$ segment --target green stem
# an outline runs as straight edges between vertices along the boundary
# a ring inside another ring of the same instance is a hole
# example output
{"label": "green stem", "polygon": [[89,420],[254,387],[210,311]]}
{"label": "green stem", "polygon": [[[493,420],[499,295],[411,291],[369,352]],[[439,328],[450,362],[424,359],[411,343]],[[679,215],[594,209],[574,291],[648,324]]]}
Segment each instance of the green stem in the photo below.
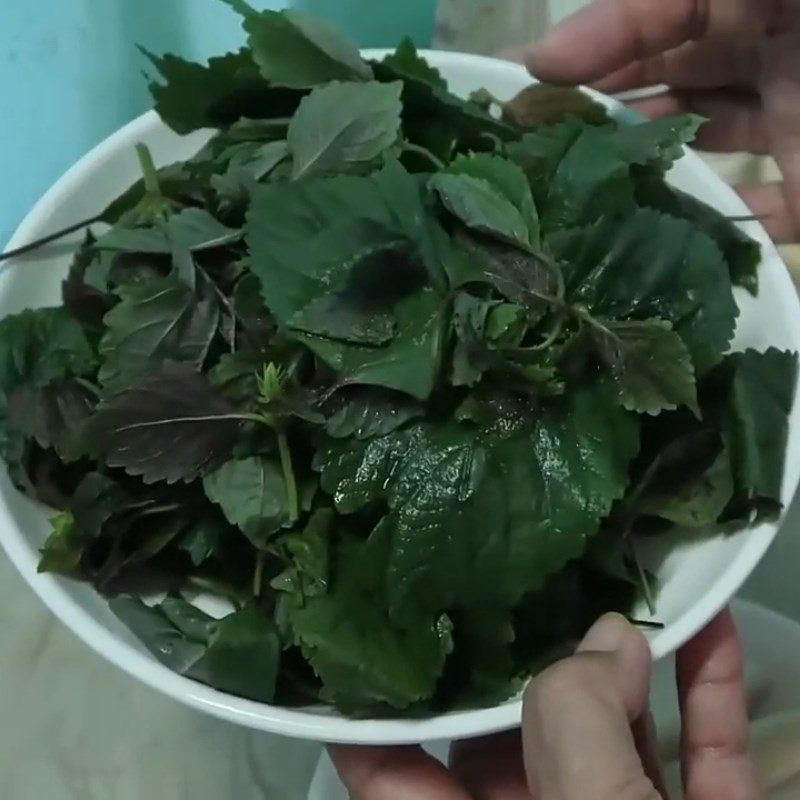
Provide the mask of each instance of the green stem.
{"label": "green stem", "polygon": [[628,621],[633,625],[641,628],[653,630],[663,630],[665,627],[664,623],[654,621],[640,620],[634,618],[628,617]]}
{"label": "green stem", "polygon": [[323,404],[330,400],[333,396],[335,394],[348,384],[344,381],[340,380],[335,382],[330,386],[319,396],[318,403]]}
{"label": "green stem", "polygon": [[[538,291],[529,287],[524,287],[524,293],[531,297],[560,310],[568,310],[568,305],[556,297]],[[489,278],[499,283],[506,280],[503,276],[496,273],[487,271],[485,274]]]}
{"label": "green stem", "polygon": [[286,485],[287,498],[289,509],[290,521],[293,523],[299,519],[299,504],[297,487],[288,440],[284,430],[280,429],[276,431],[280,457],[283,472]]}
{"label": "green stem", "polygon": [[145,189],[148,194],[156,196],[161,196],[161,191],[160,184],[158,178],[158,173],[149,149],[146,145],[140,143],[136,145],[136,150],[144,182]]}
{"label": "green stem", "polygon": [[300,351],[294,355],[285,371],[286,379],[290,380],[294,378],[305,356],[307,351]]}
{"label": "green stem", "polygon": [[752,215],[734,216],[727,217],[728,221],[735,223],[742,223],[758,221],[759,222],[771,217],[773,215],[767,214],[750,214]]}
{"label": "green stem", "polygon": [[623,501],[621,521],[622,537],[626,539],[631,537],[638,510],[638,504],[644,494],[650,487],[658,475],[663,463],[676,453],[682,453],[694,434],[690,433],[681,435],[662,450],[645,469],[641,477]]}
{"label": "green stem", "polygon": [[179,510],[183,507],[181,504],[175,503],[170,504],[166,504],[151,506],[146,508],[140,512],[138,516],[140,517],[164,514]]}
{"label": "green stem", "polygon": [[274,117],[257,120],[257,124],[261,127],[276,127],[287,126],[292,122],[293,118],[291,117]]}
{"label": "green stem", "polygon": [[261,424],[265,424],[270,427],[274,427],[273,420],[264,414],[242,413],[244,414],[237,414],[225,415],[219,418],[226,419],[233,419],[254,422]]}
{"label": "green stem", "polygon": [[402,142],[402,149],[406,152],[410,152],[415,153],[425,158],[439,170],[445,169],[446,165],[438,157],[425,147],[406,141]]}
{"label": "green stem", "polygon": [[0,263],[29,253],[98,222],[102,220],[102,215],[98,215],[67,227],[47,236],[41,238],[21,247],[0,254]]}
{"label": "green stem", "polygon": [[265,567],[266,555],[263,551],[258,551],[253,583],[253,596],[256,598],[260,597],[262,588],[264,567]]}
{"label": "green stem", "polygon": [[170,423],[199,422],[214,422],[230,420],[237,421],[255,422],[261,424],[270,424],[269,420],[263,414],[243,413],[233,413],[229,414],[224,414],[190,417],[177,417],[166,420],[162,420],[152,423],[142,423],[132,427],[141,428],[156,427]]}
{"label": "green stem", "polygon": [[219,302],[232,318],[234,327],[233,339],[230,343],[231,353],[235,353],[236,349],[236,326],[241,322],[235,311],[233,305],[225,294],[217,285],[213,280],[210,280],[213,289],[218,298]]}
{"label": "green stem", "polygon": [[81,386],[95,396],[95,397],[100,398],[102,393],[99,387],[90,381],[84,378],[77,377],[73,379],[75,383]]}
{"label": "green stem", "polygon": [[492,142],[494,148],[493,152],[496,154],[503,154],[505,145],[500,137],[495,134],[491,132],[482,132],[481,137],[487,139]]}
{"label": "green stem", "polygon": [[549,349],[557,340],[563,331],[564,325],[564,316],[563,313],[556,316],[555,323],[544,340],[538,344],[532,346],[530,349],[536,351],[543,351]]}
{"label": "green stem", "polygon": [[602,324],[599,320],[592,316],[588,310],[578,307],[572,307],[573,313],[581,320],[610,338],[616,341],[620,340],[618,336],[606,326]]}
{"label": "green stem", "polygon": [[125,511],[135,511],[146,508],[152,507],[156,505],[156,501],[152,499],[148,499],[126,505],[124,508]]}
{"label": "green stem", "polygon": [[[620,339],[615,333],[597,319],[587,310],[579,306],[574,306],[564,301],[563,297],[540,292],[526,285],[523,290],[532,297],[562,312],[570,314],[577,319],[593,327],[614,340]],[[560,271],[555,267],[551,267],[554,275],[561,277],[556,291],[561,295],[566,291]],[[487,273],[488,277],[502,281],[504,277],[491,273]]]}
{"label": "green stem", "polygon": [[638,577],[641,585],[644,598],[651,616],[656,614],[656,609],[655,602],[649,580],[638,556],[633,540],[629,538],[628,543],[631,556],[636,568]]}

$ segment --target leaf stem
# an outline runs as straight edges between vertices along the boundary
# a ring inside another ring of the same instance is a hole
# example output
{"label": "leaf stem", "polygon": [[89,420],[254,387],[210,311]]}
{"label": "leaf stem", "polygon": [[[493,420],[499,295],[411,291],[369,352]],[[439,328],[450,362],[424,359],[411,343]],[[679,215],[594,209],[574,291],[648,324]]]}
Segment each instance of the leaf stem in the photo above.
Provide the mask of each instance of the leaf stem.
{"label": "leaf stem", "polygon": [[634,563],[648,610],[651,615],[655,615],[656,611],[655,602],[649,580],[640,560],[634,543],[632,539],[628,538],[627,541],[631,557]]}
{"label": "leaf stem", "polygon": [[156,515],[168,513],[179,510],[184,506],[178,503],[172,503],[170,504],[166,504],[151,506],[146,508],[140,512],[138,516],[140,517]]}
{"label": "leaf stem", "polygon": [[556,317],[555,322],[545,339],[536,345],[531,346],[530,350],[539,351],[543,351],[549,349],[557,340],[563,331],[564,325],[564,314],[562,313]]}
{"label": "leaf stem", "polygon": [[768,214],[749,214],[751,215],[733,216],[727,217],[727,220],[734,223],[759,222],[770,218],[774,215]]}
{"label": "leaf stem", "polygon": [[262,589],[264,568],[266,559],[266,553],[263,551],[258,551],[253,582],[253,596],[256,598],[260,597]]}
{"label": "leaf stem", "polygon": [[283,429],[278,429],[276,432],[282,469],[286,485],[287,499],[289,510],[290,521],[293,523],[299,519],[299,503],[297,487],[292,461],[292,458],[287,436]]}
{"label": "leaf stem", "polygon": [[577,318],[594,328],[615,341],[619,341],[619,337],[610,329],[605,325],[604,325],[587,310],[578,306],[573,306],[572,309]]}
{"label": "leaf stem", "polygon": [[408,141],[403,141],[402,146],[402,151],[415,153],[425,158],[439,170],[443,170],[446,166],[444,162],[439,159],[436,155],[426,148]]}
{"label": "leaf stem", "polygon": [[[542,302],[562,310],[568,310],[569,306],[562,300],[556,297],[539,291],[530,287],[526,286],[523,289],[524,293]],[[487,271],[486,276],[501,285],[506,282],[506,278],[498,273]]]}
{"label": "leaf stem", "polygon": [[102,220],[102,215],[97,215],[93,217],[67,227],[54,233],[34,241],[27,245],[0,254],[0,263],[29,253],[98,222]]}
{"label": "leaf stem", "polygon": [[652,630],[663,630],[665,627],[664,623],[655,621],[641,620],[631,617],[627,617],[628,621],[633,625],[639,627]]}
{"label": "leaf stem", "polygon": [[136,423],[125,427],[124,430],[129,430],[143,429],[157,427],[167,424],[228,421],[226,420],[237,421],[253,422],[261,424],[270,424],[269,420],[262,414],[246,413],[227,413],[221,414],[198,416],[175,417],[151,422]]}
{"label": "leaf stem", "polygon": [[504,151],[504,144],[502,140],[497,134],[490,132],[481,132],[481,138],[485,138],[492,142],[493,146],[493,154],[502,154]]}
{"label": "leaf stem", "polygon": [[145,189],[148,194],[155,196],[161,196],[161,189],[158,177],[158,173],[149,148],[143,143],[136,144],[136,150],[144,182]]}
{"label": "leaf stem", "polygon": [[[549,259],[544,259],[545,264],[555,279],[556,283],[556,299],[563,304],[566,293],[566,288],[564,276],[562,270],[553,262]],[[562,308],[556,318],[555,323],[549,334],[544,341],[533,349],[544,350],[552,346],[561,334],[564,324],[565,318],[565,314]]]}
{"label": "leaf stem", "polygon": [[289,125],[293,119],[292,117],[271,117],[273,118],[258,119],[258,125],[264,127],[277,127]]}
{"label": "leaf stem", "polygon": [[[571,305],[564,300],[566,292],[563,276],[557,266],[551,264],[545,260],[545,262],[557,280],[556,295],[541,292],[529,286],[524,286],[523,291],[532,297],[564,313],[570,314],[577,319],[595,328],[613,340],[619,341],[619,337],[609,328],[592,315],[588,310],[578,305]],[[503,276],[495,273],[486,272],[487,276],[501,282],[505,280]]]}
{"label": "leaf stem", "polygon": [[98,386],[85,378],[77,377],[74,378],[74,382],[85,389],[97,398],[99,398],[102,396],[102,392]]}
{"label": "leaf stem", "polygon": [[656,479],[664,461],[668,461],[669,457],[685,446],[687,440],[691,441],[692,433],[681,435],[662,450],[647,467],[624,501],[622,506],[623,514],[621,518],[622,524],[622,538],[631,538],[635,520],[637,516],[637,506],[642,497]]}
{"label": "leaf stem", "polygon": [[[231,354],[236,352],[236,326],[240,321],[230,300],[209,275],[205,273],[219,301],[223,308],[230,316],[233,322],[233,335],[229,344]],[[196,269],[200,270],[203,268],[195,263],[194,265]],[[242,329],[246,331],[245,326],[242,324]]]}
{"label": "leaf stem", "polygon": [[244,421],[254,422],[268,425],[269,427],[273,427],[272,420],[268,418],[263,414],[247,413],[237,414],[225,415],[220,419],[234,419]]}

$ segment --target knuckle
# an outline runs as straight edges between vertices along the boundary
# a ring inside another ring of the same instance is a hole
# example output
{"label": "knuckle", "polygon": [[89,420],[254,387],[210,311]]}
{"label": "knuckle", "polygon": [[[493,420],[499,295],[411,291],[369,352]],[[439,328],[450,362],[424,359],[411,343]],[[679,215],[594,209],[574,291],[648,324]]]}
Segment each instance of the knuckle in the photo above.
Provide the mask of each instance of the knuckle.
{"label": "knuckle", "polygon": [[727,732],[719,732],[713,737],[708,737],[701,739],[687,737],[684,746],[690,757],[695,760],[707,760],[711,763],[722,765],[726,762],[740,760],[748,755],[748,740],[746,732],[742,730],[741,734],[732,735]]}

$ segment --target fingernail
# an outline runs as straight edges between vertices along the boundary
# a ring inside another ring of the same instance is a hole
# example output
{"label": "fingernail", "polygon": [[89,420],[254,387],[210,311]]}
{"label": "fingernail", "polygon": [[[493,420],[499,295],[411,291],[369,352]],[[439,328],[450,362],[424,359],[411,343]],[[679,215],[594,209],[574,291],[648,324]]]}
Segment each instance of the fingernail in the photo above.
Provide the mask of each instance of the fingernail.
{"label": "fingernail", "polygon": [[607,614],[599,619],[588,632],[578,647],[576,652],[616,652],[622,649],[631,632],[631,625],[624,617],[618,614]]}

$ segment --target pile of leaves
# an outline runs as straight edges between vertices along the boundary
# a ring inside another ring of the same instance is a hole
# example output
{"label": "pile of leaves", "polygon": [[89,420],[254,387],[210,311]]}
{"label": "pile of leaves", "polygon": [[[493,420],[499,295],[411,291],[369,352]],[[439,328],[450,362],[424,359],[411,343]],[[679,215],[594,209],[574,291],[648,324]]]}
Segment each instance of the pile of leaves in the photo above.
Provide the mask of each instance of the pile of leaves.
{"label": "pile of leaves", "polygon": [[[759,248],[725,216],[669,186],[663,177],[701,123],[691,116],[621,128],[581,94],[538,86],[505,104],[485,92],[460,100],[408,41],[383,61],[370,63],[328,26],[292,12],[255,12],[240,0],[227,0],[243,17],[249,46],[203,65],[153,55],[155,108],[177,133],[216,129],[202,150],[187,161],[156,169],[146,148],[138,148],[144,178],[103,212],[64,280],[62,307],[26,311],[0,322],[0,446],[16,485],[59,510],[40,568],[91,583],[158,658],[186,676],[240,696],[282,704],[331,703],[349,715],[416,715],[496,703],[512,695],[530,673],[565,651],[604,610],[628,611],[659,588],[637,561],[636,541],[678,527],[696,538],[778,515],[788,419],[795,391],[796,355],[773,350],[727,355],[738,313],[733,286],[756,293]],[[220,600],[212,617],[192,602],[199,596]]]}

